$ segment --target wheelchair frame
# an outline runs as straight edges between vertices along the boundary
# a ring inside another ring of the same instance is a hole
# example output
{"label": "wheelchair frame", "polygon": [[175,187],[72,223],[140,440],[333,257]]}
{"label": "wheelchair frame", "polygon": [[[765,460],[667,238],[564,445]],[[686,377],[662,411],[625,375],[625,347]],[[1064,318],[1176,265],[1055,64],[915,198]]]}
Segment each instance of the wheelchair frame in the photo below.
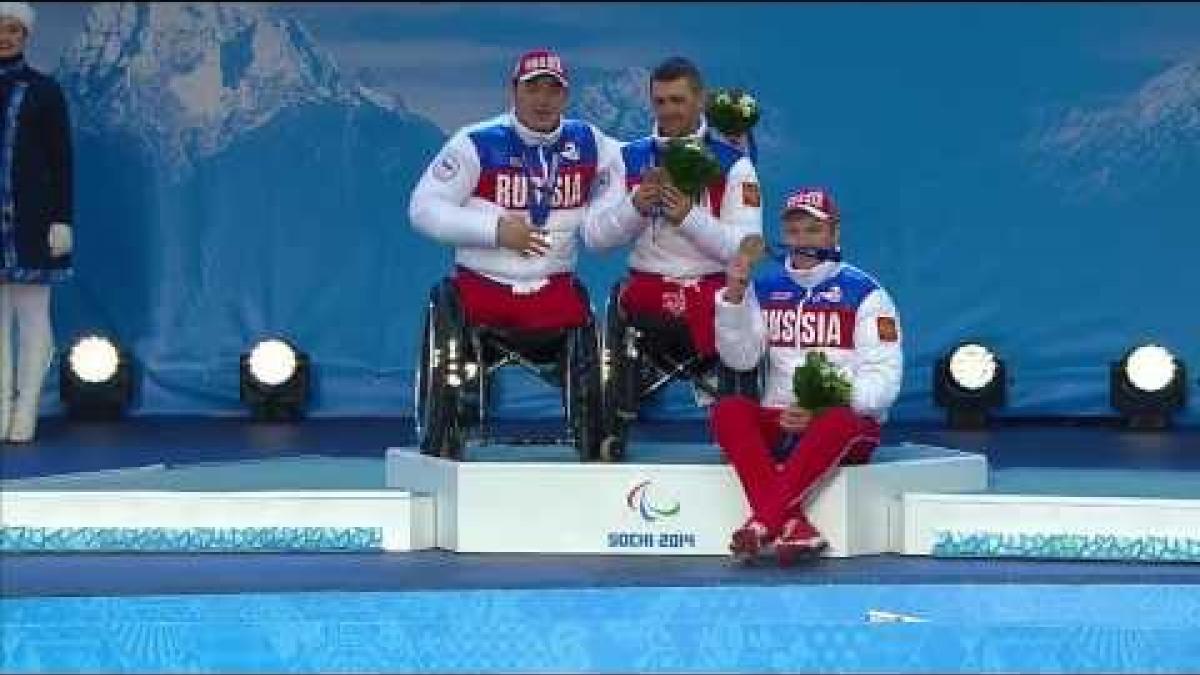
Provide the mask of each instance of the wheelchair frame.
{"label": "wheelchair frame", "polygon": [[[601,459],[601,376],[595,322],[584,286],[575,282],[590,310],[586,325],[560,331],[529,333],[467,325],[455,286],[448,277],[432,287],[426,309],[417,375],[414,379],[414,416],[419,445],[422,453],[461,461],[469,444],[494,442],[488,414],[492,376],[501,368],[516,365],[537,376],[539,381],[562,390],[566,436],[501,439],[509,444],[572,443],[581,462]],[[549,350],[553,351],[553,358],[537,359]],[[494,352],[499,358],[487,359]]]}
{"label": "wheelchair frame", "polygon": [[[680,377],[688,381],[715,399],[725,395],[741,394],[757,398],[762,386],[762,368],[746,372],[735,371],[724,365],[718,357],[703,358],[696,354],[686,325],[681,322],[662,322],[659,326],[638,325],[620,309],[619,301],[626,279],[613,284],[606,302],[604,330],[602,334],[601,353],[604,390],[604,438],[600,448],[601,457],[606,461],[618,461],[624,457],[630,428],[639,416],[641,402]],[[657,352],[647,347],[662,346],[665,339],[669,347],[681,348],[690,354],[680,361],[670,348]],[[715,373],[719,384],[715,388],[706,380]],[[663,337],[669,330],[675,334]],[[644,376],[648,369],[648,384]]]}

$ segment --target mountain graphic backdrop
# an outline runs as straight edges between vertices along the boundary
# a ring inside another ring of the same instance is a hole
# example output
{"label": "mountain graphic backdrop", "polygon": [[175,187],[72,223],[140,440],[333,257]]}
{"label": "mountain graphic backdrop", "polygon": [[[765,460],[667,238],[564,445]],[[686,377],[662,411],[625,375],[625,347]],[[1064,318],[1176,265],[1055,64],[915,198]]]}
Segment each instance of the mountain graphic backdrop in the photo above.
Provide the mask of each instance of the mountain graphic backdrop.
{"label": "mountain graphic backdrop", "polygon": [[77,42],[63,56],[58,75],[70,99],[77,130],[79,283],[64,290],[61,334],[99,325],[134,346],[144,373],[142,402],[155,411],[174,412],[209,406],[228,411],[237,410],[237,357],[252,339],[268,333],[283,334],[310,352],[325,390],[317,393],[343,410],[401,408],[402,381],[379,388],[375,398],[363,386],[338,387],[355,379],[379,383],[406,376],[414,348],[409,316],[422,303],[426,285],[446,268],[445,251],[411,232],[406,217],[408,195],[420,171],[445,138],[435,124],[406,110],[400,102],[349,81],[300,24],[260,4],[194,3],[103,3],[95,5]]}
{"label": "mountain graphic backdrop", "polygon": [[1064,188],[1079,191],[1079,197],[1093,197],[1103,193],[1131,198],[1187,186],[1193,192],[1200,167],[1200,56],[1175,65],[1152,77],[1131,94],[1108,106],[1094,109],[1073,108],[1051,127],[1030,138],[1030,148],[1048,180],[1060,180]]}
{"label": "mountain graphic backdrop", "polygon": [[[54,296],[59,344],[85,328],[109,329],[132,348],[141,368],[139,412],[237,414],[237,358],[252,338],[275,331],[293,339],[314,357],[318,414],[408,414],[420,316],[428,287],[450,267],[450,251],[411,232],[406,201],[420,172],[449,132],[505,109],[511,60],[525,49],[548,46],[562,51],[572,71],[571,111],[625,141],[644,135],[652,124],[647,92],[650,68],[668,55],[693,57],[712,86],[748,86],[762,104],[759,171],[768,239],[774,238],[780,198],[797,185],[828,185],[839,199],[846,255],[884,283],[899,304],[906,359],[904,387],[893,420],[936,420],[930,370],[941,352],[967,336],[987,340],[1007,359],[1011,375],[1010,414],[1088,414],[1108,412],[1107,365],[1138,340],[1159,340],[1191,364],[1200,363],[1200,314],[1188,309],[1200,291],[1193,258],[1200,247],[1200,84],[1200,9],[1195,5],[1094,7],[1080,3],[651,5],[466,3],[194,3],[47,4],[35,45],[58,44],[51,62],[70,99],[77,141],[77,278]],[[627,250],[581,257],[580,270],[598,311],[626,266]],[[510,389],[518,415],[554,415],[558,393],[523,381]],[[700,418],[684,389],[662,414]],[[1200,413],[1193,404],[1182,417],[1195,424]]]}

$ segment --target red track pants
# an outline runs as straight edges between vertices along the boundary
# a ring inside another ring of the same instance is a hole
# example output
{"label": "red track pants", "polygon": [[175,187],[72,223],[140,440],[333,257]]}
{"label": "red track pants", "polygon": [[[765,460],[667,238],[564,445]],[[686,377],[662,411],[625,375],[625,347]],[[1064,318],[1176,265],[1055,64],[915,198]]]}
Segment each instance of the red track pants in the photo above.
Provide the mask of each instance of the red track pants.
{"label": "red track pants", "polygon": [[547,285],[532,293],[515,293],[511,286],[496,281],[460,266],[456,271],[453,281],[459,293],[466,320],[470,325],[534,331],[581,327],[587,323],[588,309],[574,284],[572,274],[552,274]]}
{"label": "red track pants", "polygon": [[771,536],[776,535],[789,515],[804,508],[806,500],[813,487],[840,465],[866,463],[880,440],[880,428],[876,420],[855,414],[849,407],[829,408],[814,418],[807,429],[796,440],[787,459],[780,465],[775,462],[771,450],[781,442],[784,433],[779,425],[781,410],[765,407],[745,396],[731,396],[720,399],[713,408],[712,417],[713,432],[717,442],[729,458],[742,484],[754,517],[767,526]]}
{"label": "red track pants", "polygon": [[715,321],[715,292],[725,285],[725,277],[721,274],[710,275],[698,278],[694,283],[682,284],[659,275],[631,270],[629,279],[620,296],[621,306],[627,314],[659,317],[671,319],[680,319],[686,323],[698,356],[708,357],[716,354]]}

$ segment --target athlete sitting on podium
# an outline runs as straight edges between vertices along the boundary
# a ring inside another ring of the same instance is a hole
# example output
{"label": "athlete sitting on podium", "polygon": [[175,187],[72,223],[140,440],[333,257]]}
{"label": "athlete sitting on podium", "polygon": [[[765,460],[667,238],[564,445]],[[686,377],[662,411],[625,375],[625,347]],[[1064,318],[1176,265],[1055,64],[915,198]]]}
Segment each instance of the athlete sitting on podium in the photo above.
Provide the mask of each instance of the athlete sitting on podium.
{"label": "athlete sitting on podium", "polygon": [[[767,381],[761,402],[742,396],[723,397],[714,407],[712,417],[713,434],[735,468],[752,510],[748,521],[733,533],[730,549],[739,560],[751,560],[763,549],[773,545],[782,564],[802,555],[819,553],[828,543],[804,514],[813,489],[840,464],[865,463],[880,440],[880,427],[899,392],[902,372],[901,339],[896,309],[887,291],[869,274],[840,260],[838,211],[828,190],[800,189],[787,198],[782,214],[782,243],[789,251],[783,263],[750,284],[751,259],[740,252],[728,266],[725,286],[716,293],[716,343],[721,359],[734,370],[751,370],[766,356]],[[849,386],[846,403],[818,411],[796,406],[795,371],[815,352],[821,352]]]}

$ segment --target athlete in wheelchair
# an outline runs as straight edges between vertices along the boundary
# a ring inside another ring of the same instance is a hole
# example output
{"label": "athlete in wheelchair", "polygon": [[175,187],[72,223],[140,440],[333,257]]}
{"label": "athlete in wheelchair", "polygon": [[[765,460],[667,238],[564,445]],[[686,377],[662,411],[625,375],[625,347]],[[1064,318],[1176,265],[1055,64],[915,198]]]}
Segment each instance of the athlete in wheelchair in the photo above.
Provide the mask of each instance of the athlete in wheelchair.
{"label": "athlete in wheelchair", "polygon": [[[755,169],[749,157],[708,129],[703,116],[705,97],[703,81],[694,63],[676,56],[663,62],[652,72],[649,87],[655,118],[653,134],[623,146],[613,179],[605,182],[584,225],[584,241],[590,249],[602,251],[633,243],[628,276],[613,286],[607,301],[602,341],[604,365],[605,439],[600,452],[606,460],[618,459],[624,454],[630,424],[636,419],[642,401],[675,379],[688,379],[696,390],[698,404],[705,405],[727,392],[754,395],[758,375],[754,372],[737,374],[722,365],[715,348],[715,294],[724,284],[724,269],[746,237],[762,233],[761,198]],[[695,200],[672,185],[661,164],[662,150],[669,139],[689,137],[700,139],[719,161],[722,174]]]}
{"label": "athlete in wheelchair", "polygon": [[609,176],[620,159],[620,145],[587,123],[561,117],[567,101],[567,74],[560,57],[548,51],[528,52],[518,60],[512,75],[513,109],[508,113],[457,131],[436,156],[415,188],[410,204],[410,220],[418,231],[455,248],[455,271],[432,288],[427,305],[416,382],[416,425],[422,452],[460,460],[468,437],[489,438],[489,396],[496,369],[512,365],[523,367],[543,381],[561,389],[568,432],[582,461],[600,458],[601,380],[597,330],[587,292],[574,275],[577,256],[576,238],[599,176]]}

